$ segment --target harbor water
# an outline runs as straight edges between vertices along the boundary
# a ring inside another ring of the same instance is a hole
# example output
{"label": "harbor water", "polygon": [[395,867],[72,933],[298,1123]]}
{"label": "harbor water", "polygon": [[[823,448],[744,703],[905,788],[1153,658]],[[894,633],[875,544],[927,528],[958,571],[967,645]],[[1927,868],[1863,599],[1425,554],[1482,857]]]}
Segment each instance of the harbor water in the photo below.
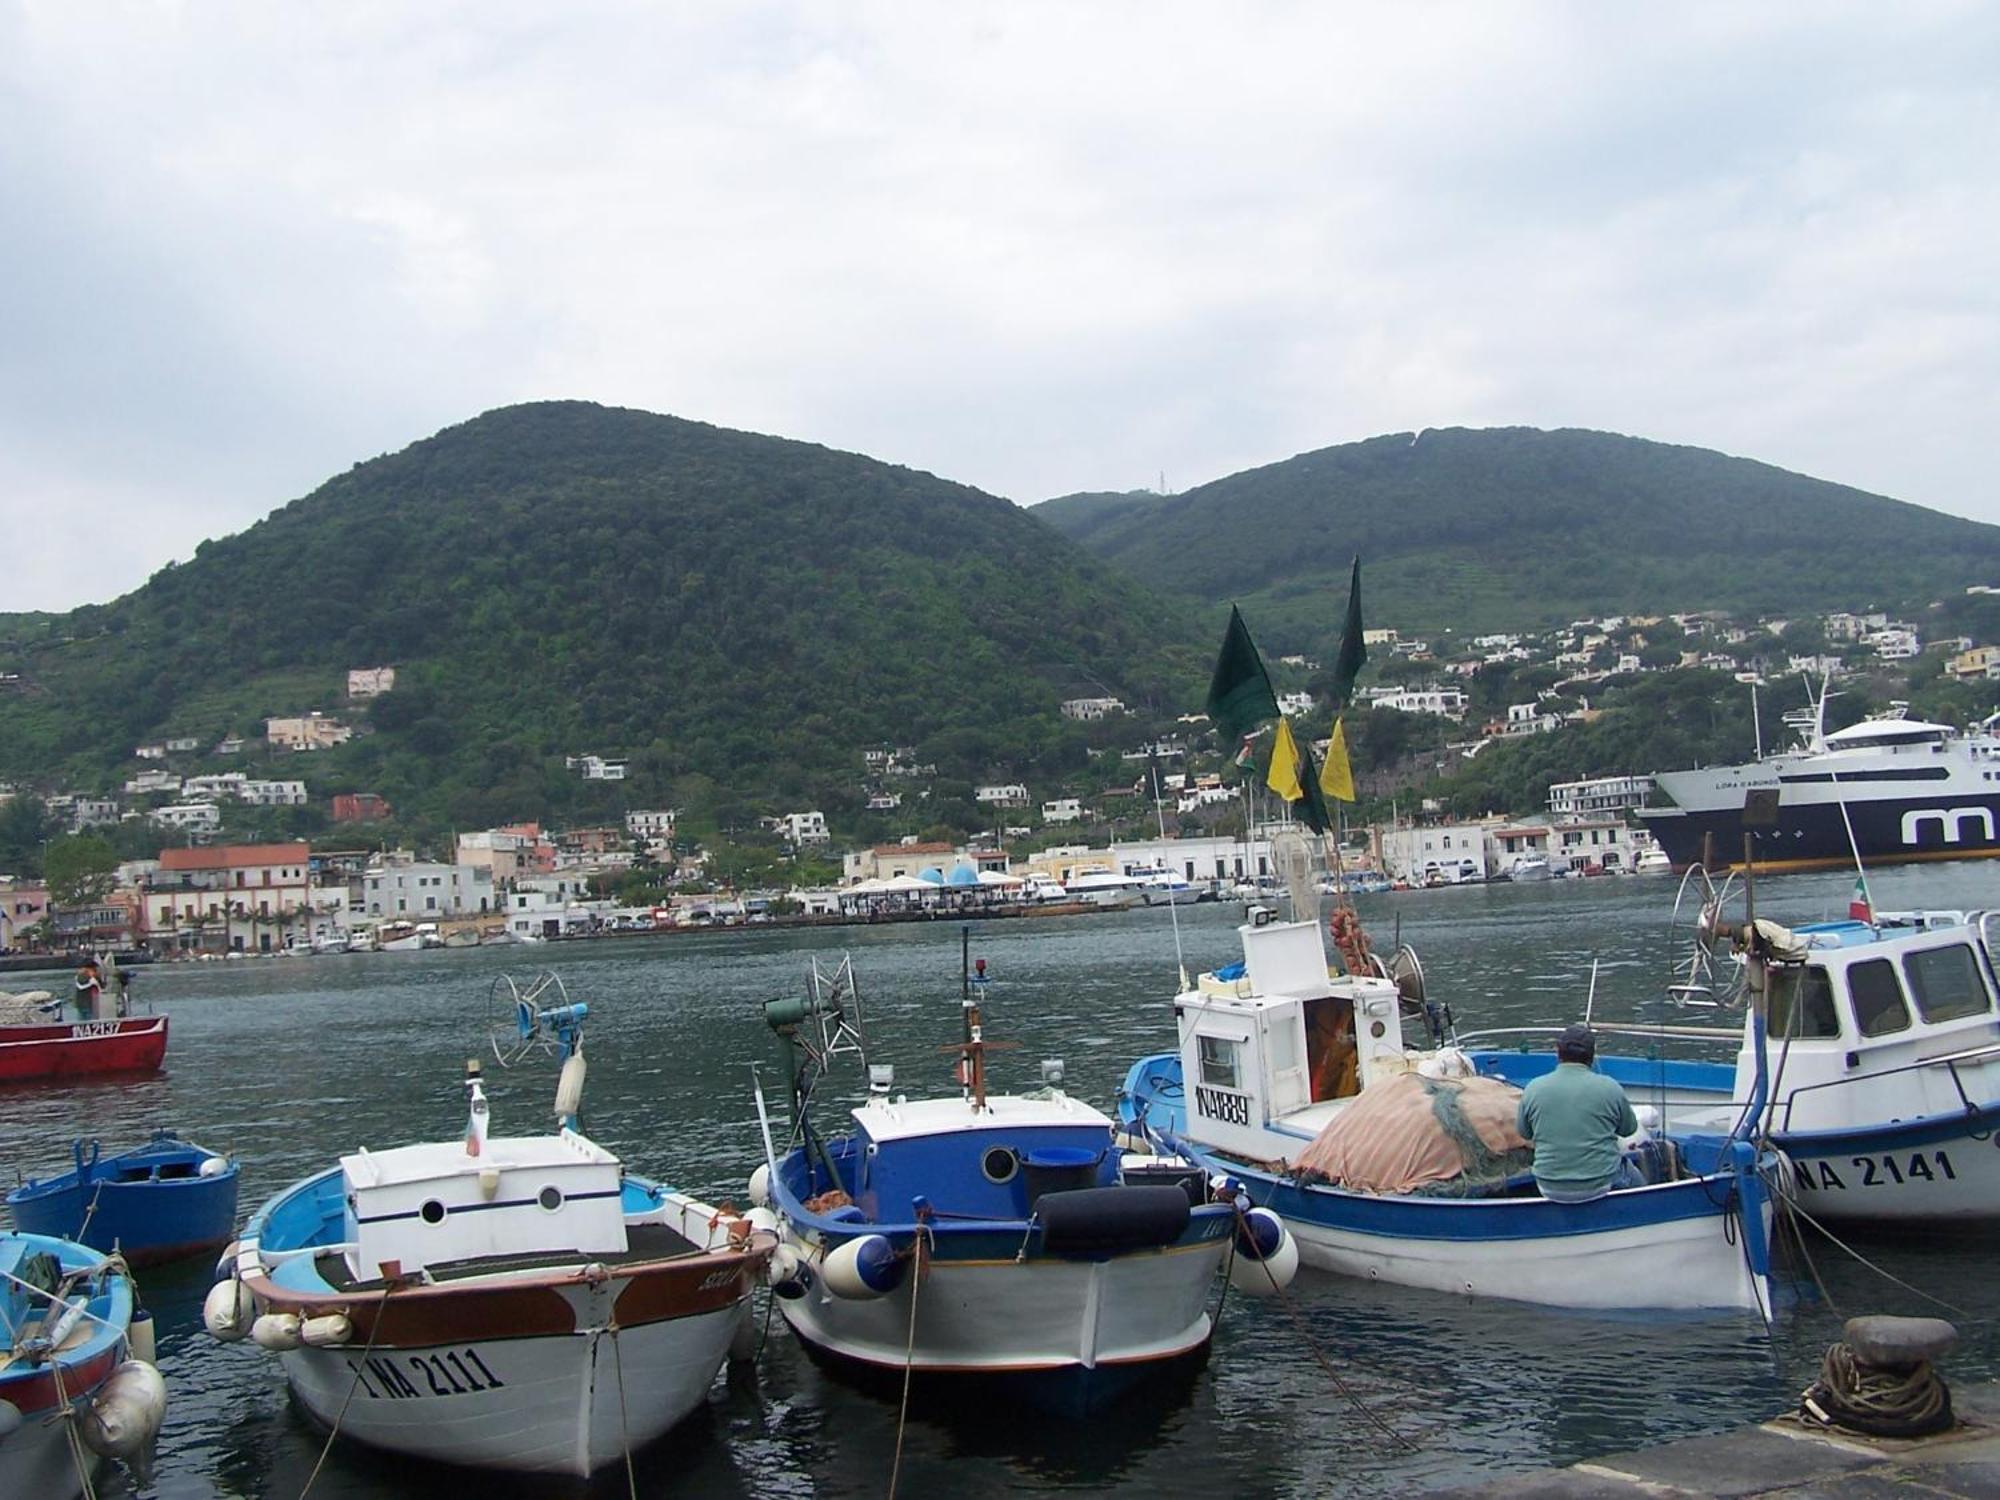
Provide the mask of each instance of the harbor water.
{"label": "harbor water", "polygon": [[[243,1210],[345,1151],[457,1134],[464,1059],[487,1058],[496,1133],[550,1129],[556,1069],[547,1058],[499,1071],[485,1045],[494,980],[553,968],[590,1011],[585,1129],[637,1169],[716,1200],[737,1200],[761,1152],[749,1069],[760,1064],[775,1110],[783,1106],[777,1047],[760,1018],[762,1001],[800,992],[809,958],[854,957],[874,1061],[895,1063],[900,1092],[948,1092],[947,1045],[959,1037],[959,927],[945,924],[804,931],[757,929],[559,945],[157,966],[139,970],[136,996],[173,1016],[167,1069],[157,1078],[0,1090],[0,1164],[8,1178],[61,1169],[78,1134],[124,1147],[164,1125],[243,1162]],[[1849,1239],[1854,1255],[1815,1237],[1807,1242],[1828,1298],[1807,1283],[1769,1332],[1753,1317],[1589,1316],[1301,1274],[1287,1304],[1228,1299],[1207,1366],[1116,1411],[1067,1426],[1023,1409],[924,1407],[902,1435],[901,1493],[976,1496],[1035,1492],[1401,1496],[1735,1426],[1793,1404],[1846,1313],[1938,1311],[1884,1272],[1951,1303],[1965,1339],[1946,1371],[1967,1379],[2000,1376],[1991,1236]],[[1674,879],[1663,876],[1464,888],[1364,898],[1360,908],[1378,949],[1409,941],[1462,1028],[1560,1024],[1582,1016],[1594,960],[1598,1019],[1699,1020],[1666,1005]],[[1241,906],[1209,906],[975,924],[971,952],[988,963],[987,1035],[1022,1043],[992,1063],[996,1088],[1036,1087],[1042,1057],[1063,1057],[1069,1090],[1106,1108],[1133,1058],[1172,1047],[1178,937],[1188,974],[1236,959]],[[850,1388],[809,1361],[774,1317],[753,1379],[718,1381],[706,1412],[636,1460],[642,1495],[881,1496],[899,1436],[896,1401]],[[150,1481],[100,1484],[100,1495],[298,1497],[324,1441],[289,1405],[276,1359],[247,1345],[217,1346],[199,1328],[211,1268],[202,1263],[145,1273],[171,1405]],[[420,1496],[474,1484],[483,1496],[571,1493],[579,1487],[492,1479],[376,1457],[342,1442],[312,1485],[314,1497]],[[2000,867],[1964,864],[1880,872],[1872,878],[1878,907],[2000,906]],[[1845,914],[1852,875],[1761,880],[1758,913],[1794,922]],[[613,1468],[589,1493],[626,1494],[625,1473]]]}

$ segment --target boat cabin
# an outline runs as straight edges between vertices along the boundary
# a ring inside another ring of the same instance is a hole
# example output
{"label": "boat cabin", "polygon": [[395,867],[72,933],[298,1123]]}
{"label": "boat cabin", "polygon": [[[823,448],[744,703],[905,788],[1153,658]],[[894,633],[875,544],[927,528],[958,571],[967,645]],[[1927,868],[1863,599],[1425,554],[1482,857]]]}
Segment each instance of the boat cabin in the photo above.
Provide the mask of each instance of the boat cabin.
{"label": "boat cabin", "polygon": [[[1988,1099],[2000,1091],[2000,1024],[1986,914],[1934,913],[1903,926],[1838,920],[1793,929],[1806,951],[1802,961],[1768,966],[1767,1035],[1774,1089],[1772,1128],[1782,1132],[1838,1128],[1859,1120],[1889,1121],[1964,1110],[1968,1099]],[[1737,1064],[1735,1097],[1747,1099],[1756,1069],[1747,1031]]]}
{"label": "boat cabin", "polygon": [[[852,1111],[855,1133],[829,1144],[829,1152],[852,1204],[844,1216],[880,1223],[915,1221],[919,1199],[936,1215],[956,1220],[1019,1221],[1028,1217],[1034,1199],[1044,1192],[1113,1185],[1118,1179],[1120,1160],[1112,1148],[1113,1121],[1100,1111],[1057,1090],[1045,1096],[990,1095],[983,1109],[962,1098],[914,1100],[876,1096]],[[815,1193],[826,1188],[824,1173],[793,1185]]]}
{"label": "boat cabin", "polygon": [[1269,909],[1257,908],[1240,928],[1244,961],[1205,975],[1175,1002],[1188,1134],[1228,1152],[1259,1158],[1287,1157],[1318,1134],[1343,1104],[1376,1079],[1406,1070],[1397,987],[1387,979],[1330,973],[1320,922],[1277,922]]}
{"label": "boat cabin", "polygon": [[345,1205],[344,1239],[351,1273],[363,1280],[393,1274],[383,1268],[394,1265],[404,1277],[441,1266],[498,1257],[544,1255],[553,1250],[573,1251],[580,1256],[616,1256],[628,1248],[621,1202],[621,1166],[617,1156],[570,1130],[555,1137],[482,1138],[477,1154],[468,1154],[462,1143],[426,1143],[377,1152],[363,1150],[340,1159]]}

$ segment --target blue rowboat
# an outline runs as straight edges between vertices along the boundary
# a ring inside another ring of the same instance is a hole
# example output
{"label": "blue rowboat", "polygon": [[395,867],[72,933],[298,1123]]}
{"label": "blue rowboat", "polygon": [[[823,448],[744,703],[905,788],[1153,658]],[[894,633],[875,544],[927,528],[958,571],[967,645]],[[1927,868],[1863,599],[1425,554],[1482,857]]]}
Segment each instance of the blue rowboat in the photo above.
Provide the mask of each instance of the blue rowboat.
{"label": "blue rowboat", "polygon": [[160,1130],[145,1145],[105,1158],[97,1141],[75,1141],[73,1169],[48,1179],[32,1179],[6,1196],[17,1229],[76,1242],[102,1252],[117,1251],[132,1266],[157,1264],[214,1250],[230,1240],[236,1219],[239,1172],[237,1162]]}
{"label": "blue rowboat", "polygon": [[133,1280],[117,1263],[73,1242],[33,1234],[0,1232],[0,1442],[0,1495],[60,1500],[85,1492],[102,1457],[132,1458],[150,1443],[163,1418],[166,1397],[164,1383],[150,1360],[150,1336],[139,1350]]}

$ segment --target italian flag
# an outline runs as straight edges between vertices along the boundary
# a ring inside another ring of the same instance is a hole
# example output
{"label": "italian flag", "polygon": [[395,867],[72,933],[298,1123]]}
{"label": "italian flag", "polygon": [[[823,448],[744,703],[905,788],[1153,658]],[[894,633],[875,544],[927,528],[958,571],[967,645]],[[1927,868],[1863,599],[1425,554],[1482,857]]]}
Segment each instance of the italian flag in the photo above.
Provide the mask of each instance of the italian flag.
{"label": "italian flag", "polygon": [[1873,924],[1874,918],[1865,882],[1865,875],[1858,874],[1850,900],[1848,917],[1852,920]]}

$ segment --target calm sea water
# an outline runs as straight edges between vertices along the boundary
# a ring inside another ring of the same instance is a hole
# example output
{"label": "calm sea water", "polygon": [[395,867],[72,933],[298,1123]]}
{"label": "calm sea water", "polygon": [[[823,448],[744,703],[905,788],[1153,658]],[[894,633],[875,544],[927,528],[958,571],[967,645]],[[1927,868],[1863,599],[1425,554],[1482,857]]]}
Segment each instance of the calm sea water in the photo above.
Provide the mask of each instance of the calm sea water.
{"label": "calm sea water", "polygon": [[[761,1001],[800,990],[809,956],[854,955],[876,1060],[896,1063],[900,1090],[948,1090],[942,1046],[957,1036],[958,927],[943,925],[807,932],[735,932],[589,944],[162,966],[140,971],[139,994],[174,1017],[167,1071],[153,1080],[0,1091],[0,1167],[7,1177],[60,1168],[79,1133],[123,1145],[164,1124],[243,1160],[243,1209],[349,1149],[450,1136],[462,1128],[461,1064],[482,1047],[494,981],[552,965],[592,1011],[586,1128],[638,1169],[702,1194],[736,1197],[761,1155],[748,1065],[778,1081],[777,1051],[758,1014]],[[1499,1475],[1734,1425],[1784,1409],[1810,1379],[1844,1312],[1935,1310],[1822,1241],[1811,1246],[1835,1306],[1808,1292],[1768,1334],[1753,1318],[1588,1317],[1301,1274],[1290,1309],[1230,1298],[1208,1365],[1182,1388],[1078,1426],[991,1406],[913,1418],[904,1439],[902,1493],[982,1496],[1033,1491],[1387,1495]],[[1361,909],[1378,946],[1410,940],[1462,1026],[1559,1023],[1581,1015],[1593,960],[1598,961],[1597,1016],[1662,1018],[1674,881],[1661,877],[1475,888],[1368,898]],[[1071,1091],[1108,1107],[1130,1060],[1169,1047],[1177,959],[1168,911],[975,925],[971,951],[989,962],[988,1033],[1024,1044],[995,1065],[1000,1087],[1032,1087],[1040,1057],[1064,1057]],[[895,1404],[850,1389],[809,1362],[774,1318],[754,1382],[717,1384],[707,1411],[639,1460],[642,1495],[873,1496],[885,1493],[898,1420]],[[105,1494],[297,1497],[322,1441],[289,1406],[276,1360],[248,1347],[214,1345],[198,1326],[207,1266],[147,1273],[172,1401],[152,1481],[136,1490],[118,1481]],[[1986,1237],[1926,1242],[1858,1243],[1882,1268],[1960,1305],[1964,1342],[1947,1372],[1966,1379],[2000,1374],[2000,1283]],[[341,1443],[312,1489],[315,1497],[420,1496],[466,1486],[500,1496],[572,1492],[575,1487],[487,1480],[375,1457]],[[2000,906],[2000,868],[1965,865],[1877,874],[1879,905]],[[548,1128],[555,1070],[546,1062],[492,1080],[496,1131]],[[1793,921],[1844,913],[1851,877],[1774,877],[1760,884],[1760,910]],[[1238,907],[1201,906],[1177,912],[1189,972],[1236,958]],[[624,1494],[623,1473],[611,1472],[590,1493]]]}

